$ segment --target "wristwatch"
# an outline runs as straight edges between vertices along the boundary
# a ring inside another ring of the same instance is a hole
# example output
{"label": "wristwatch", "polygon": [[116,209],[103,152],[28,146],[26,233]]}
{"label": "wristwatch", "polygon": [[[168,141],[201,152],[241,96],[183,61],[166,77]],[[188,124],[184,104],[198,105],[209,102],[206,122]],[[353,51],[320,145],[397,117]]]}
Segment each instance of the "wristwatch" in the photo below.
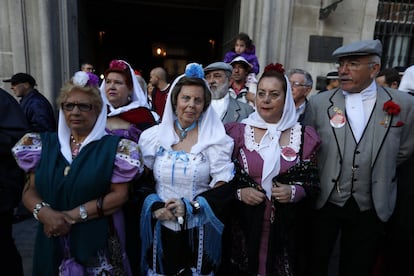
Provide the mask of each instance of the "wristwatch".
{"label": "wristwatch", "polygon": [[87,220],[88,216],[87,210],[84,205],[80,205],[79,208],[79,213],[80,217],[82,220],[83,221]]}

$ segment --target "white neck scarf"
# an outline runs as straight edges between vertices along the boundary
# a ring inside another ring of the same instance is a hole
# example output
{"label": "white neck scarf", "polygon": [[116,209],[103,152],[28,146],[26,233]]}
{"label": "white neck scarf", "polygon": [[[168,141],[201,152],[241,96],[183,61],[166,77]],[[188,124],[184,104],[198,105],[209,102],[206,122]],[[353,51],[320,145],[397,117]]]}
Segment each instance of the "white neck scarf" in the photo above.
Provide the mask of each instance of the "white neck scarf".
{"label": "white neck scarf", "polygon": [[373,81],[370,86],[363,90],[359,93],[350,93],[346,91],[342,91],[345,97],[345,105],[347,117],[349,121],[350,125],[356,141],[358,143],[360,140],[364,131],[374,103],[376,98],[376,88],[375,81]]}
{"label": "white neck scarf", "polygon": [[297,123],[296,114],[296,110],[292,94],[290,83],[286,76],[285,77],[287,84],[287,88],[284,107],[282,116],[278,123],[274,124],[268,123],[263,120],[257,111],[250,114],[248,118],[242,120],[242,122],[253,127],[261,128],[267,130],[259,144],[268,145],[267,147],[261,147],[258,152],[264,162],[262,173],[262,181],[261,185],[266,192],[266,196],[270,199],[271,198],[272,178],[279,174],[281,153],[279,142],[281,133],[285,130],[293,127]]}
{"label": "white neck scarf", "polygon": [[360,93],[346,93],[345,96],[345,101],[346,111],[347,117],[349,122],[356,141],[359,142],[365,127],[365,116],[363,104],[362,97]]}

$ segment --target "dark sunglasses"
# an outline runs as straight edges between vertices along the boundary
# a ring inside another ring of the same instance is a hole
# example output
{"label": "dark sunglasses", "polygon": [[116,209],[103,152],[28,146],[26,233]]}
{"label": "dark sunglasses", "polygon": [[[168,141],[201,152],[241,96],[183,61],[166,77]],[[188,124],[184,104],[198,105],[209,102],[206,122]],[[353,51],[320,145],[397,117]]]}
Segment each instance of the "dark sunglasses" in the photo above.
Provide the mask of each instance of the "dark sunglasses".
{"label": "dark sunglasses", "polygon": [[83,112],[87,112],[92,110],[93,106],[92,104],[82,103],[74,103],[66,102],[61,104],[62,109],[66,111],[71,111],[77,106],[79,110]]}

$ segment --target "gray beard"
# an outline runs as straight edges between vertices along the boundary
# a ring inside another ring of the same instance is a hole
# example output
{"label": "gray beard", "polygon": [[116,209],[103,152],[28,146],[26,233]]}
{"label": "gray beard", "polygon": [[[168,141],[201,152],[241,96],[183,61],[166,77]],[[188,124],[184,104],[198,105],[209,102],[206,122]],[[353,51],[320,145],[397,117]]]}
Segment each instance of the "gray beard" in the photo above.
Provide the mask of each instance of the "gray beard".
{"label": "gray beard", "polygon": [[229,88],[228,82],[227,82],[222,85],[217,87],[215,91],[212,91],[212,99],[220,99],[224,97],[228,92],[228,86]]}

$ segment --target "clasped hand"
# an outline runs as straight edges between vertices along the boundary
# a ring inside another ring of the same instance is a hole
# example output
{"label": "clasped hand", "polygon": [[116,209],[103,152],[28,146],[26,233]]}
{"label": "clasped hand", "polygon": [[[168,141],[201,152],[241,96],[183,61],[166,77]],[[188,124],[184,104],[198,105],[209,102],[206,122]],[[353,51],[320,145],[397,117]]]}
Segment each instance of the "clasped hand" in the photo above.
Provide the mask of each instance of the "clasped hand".
{"label": "clasped hand", "polygon": [[[277,182],[272,185],[271,192],[272,198],[281,203],[289,203],[290,201],[292,192],[291,185],[284,184]],[[266,196],[263,192],[250,187],[245,187],[247,188],[242,188],[240,192],[242,201],[247,204],[254,206],[259,204],[265,200]]]}
{"label": "clasped hand", "polygon": [[176,221],[180,217],[184,217],[185,213],[185,206],[184,202],[180,199],[170,199],[165,203],[164,207],[154,211],[154,217],[159,220],[169,220]]}
{"label": "clasped hand", "polygon": [[277,183],[273,183],[273,185],[271,189],[272,197],[273,198],[279,202],[282,203],[289,203],[291,199],[292,190],[291,185],[283,184],[279,182],[275,182]]}
{"label": "clasped hand", "polygon": [[241,200],[246,204],[254,206],[259,204],[265,200],[266,196],[264,192],[258,190],[251,187],[244,187],[246,188],[242,188],[240,192],[241,194]]}
{"label": "clasped hand", "polygon": [[43,229],[44,232],[47,237],[55,237],[65,235],[70,231],[71,227],[75,222],[69,215],[64,212],[54,210],[48,207],[43,207],[45,208],[43,211],[44,213],[42,217]]}

